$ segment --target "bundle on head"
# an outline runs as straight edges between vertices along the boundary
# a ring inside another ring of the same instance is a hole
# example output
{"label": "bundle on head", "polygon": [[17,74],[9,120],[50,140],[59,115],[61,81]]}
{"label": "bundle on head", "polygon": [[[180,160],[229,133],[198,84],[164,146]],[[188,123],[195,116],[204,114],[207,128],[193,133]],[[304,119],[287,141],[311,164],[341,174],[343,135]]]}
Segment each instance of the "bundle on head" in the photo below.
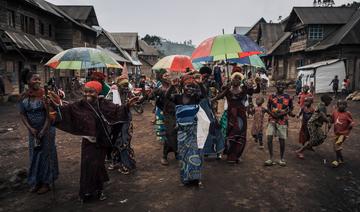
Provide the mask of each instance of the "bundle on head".
{"label": "bundle on head", "polygon": [[184,75],[181,79],[182,86],[183,85],[187,85],[196,83],[195,82],[195,80],[193,76],[191,75]]}
{"label": "bundle on head", "polygon": [[122,75],[116,78],[116,83],[117,85],[121,85],[127,83],[129,83],[128,77],[126,75]]}

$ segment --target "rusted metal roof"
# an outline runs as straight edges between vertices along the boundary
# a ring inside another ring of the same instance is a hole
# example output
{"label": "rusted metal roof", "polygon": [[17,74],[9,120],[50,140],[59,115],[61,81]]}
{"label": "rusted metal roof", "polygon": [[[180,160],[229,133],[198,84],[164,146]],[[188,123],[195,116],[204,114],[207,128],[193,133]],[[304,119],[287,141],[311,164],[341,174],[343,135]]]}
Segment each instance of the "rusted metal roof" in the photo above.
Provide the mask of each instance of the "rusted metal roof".
{"label": "rusted metal roof", "polygon": [[20,49],[28,50],[36,52],[41,52],[51,54],[56,54],[64,50],[56,43],[56,42],[41,38],[31,35],[23,33],[9,31],[5,31],[5,33],[11,40],[16,47]]}

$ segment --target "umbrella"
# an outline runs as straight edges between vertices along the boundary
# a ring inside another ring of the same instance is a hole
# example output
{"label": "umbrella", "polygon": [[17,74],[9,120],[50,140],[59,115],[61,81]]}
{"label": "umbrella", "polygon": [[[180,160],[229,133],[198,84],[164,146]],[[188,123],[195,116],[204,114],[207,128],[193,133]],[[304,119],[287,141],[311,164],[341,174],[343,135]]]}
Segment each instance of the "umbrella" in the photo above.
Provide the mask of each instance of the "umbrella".
{"label": "umbrella", "polygon": [[192,70],[194,70],[194,68],[190,57],[185,55],[172,55],[164,57],[160,60],[154,65],[152,69],[154,70],[165,69],[169,71],[176,72],[186,72],[187,67],[188,68]]}
{"label": "umbrella", "polygon": [[50,67],[54,69],[68,69],[75,70],[95,68],[118,68],[122,69],[123,67],[114,59],[103,51],[93,48],[79,47],[81,48],[74,48],[63,51],[56,55],[48,61],[45,65]]}
{"label": "umbrella", "polygon": [[209,38],[202,42],[193,52],[192,57],[193,62],[202,62],[200,61],[209,62],[223,60],[239,58],[245,57],[262,53],[262,49],[254,42],[249,38],[245,36],[237,34],[224,34],[226,35],[221,35]]}
{"label": "umbrella", "polygon": [[236,63],[241,64],[248,65],[260,68],[265,68],[265,66],[263,62],[259,56],[257,55],[251,55],[251,56],[240,58],[233,59],[229,59],[227,60],[231,63]]}

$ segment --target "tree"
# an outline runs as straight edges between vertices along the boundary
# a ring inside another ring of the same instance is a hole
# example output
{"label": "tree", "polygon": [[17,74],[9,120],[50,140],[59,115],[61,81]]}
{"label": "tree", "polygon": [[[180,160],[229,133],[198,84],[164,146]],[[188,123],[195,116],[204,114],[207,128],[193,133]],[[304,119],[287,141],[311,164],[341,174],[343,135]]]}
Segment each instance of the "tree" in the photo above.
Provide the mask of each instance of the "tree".
{"label": "tree", "polygon": [[144,40],[148,45],[155,46],[161,46],[161,38],[155,35],[152,35],[146,34],[144,38],[141,39]]}

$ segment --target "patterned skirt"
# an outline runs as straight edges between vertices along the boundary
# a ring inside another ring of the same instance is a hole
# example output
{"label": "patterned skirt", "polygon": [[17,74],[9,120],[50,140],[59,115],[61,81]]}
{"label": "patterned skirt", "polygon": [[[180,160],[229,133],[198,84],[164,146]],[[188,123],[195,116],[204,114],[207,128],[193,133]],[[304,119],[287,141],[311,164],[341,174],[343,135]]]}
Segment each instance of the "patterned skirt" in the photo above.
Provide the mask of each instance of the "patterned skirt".
{"label": "patterned skirt", "polygon": [[178,153],[180,164],[180,173],[181,183],[185,184],[189,183],[195,180],[201,180],[201,170],[203,162],[202,154],[202,150],[198,149],[197,142],[197,136],[196,134],[197,130],[197,126],[196,122],[190,125],[179,125],[178,134]]}
{"label": "patterned skirt", "polygon": [[164,124],[164,118],[163,111],[157,107],[156,106],[155,116],[156,114],[156,119],[155,128],[157,139],[160,143],[164,143],[166,135],[166,132]]}
{"label": "patterned skirt", "polygon": [[309,136],[310,136],[309,142],[310,146],[318,146],[322,144],[325,140],[327,136],[325,134],[321,126],[316,126],[316,125],[312,123],[308,123]]}
{"label": "patterned skirt", "polygon": [[34,186],[41,183],[52,184],[58,177],[59,171],[57,154],[55,142],[55,133],[56,129],[54,127],[50,127],[49,134],[44,136],[41,140],[41,146],[35,149],[35,140],[33,136],[29,134],[29,143],[30,163],[30,167],[28,173],[28,185]]}

